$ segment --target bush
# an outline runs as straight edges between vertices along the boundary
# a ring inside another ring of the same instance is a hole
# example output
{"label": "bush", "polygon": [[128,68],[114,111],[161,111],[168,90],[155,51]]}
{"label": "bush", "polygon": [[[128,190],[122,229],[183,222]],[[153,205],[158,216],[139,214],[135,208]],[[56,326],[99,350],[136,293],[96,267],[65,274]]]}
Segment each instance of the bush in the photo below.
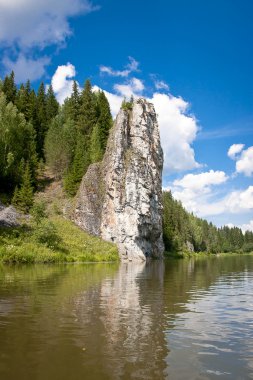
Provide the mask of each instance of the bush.
{"label": "bush", "polygon": [[33,218],[33,222],[34,222],[36,226],[38,226],[42,223],[43,219],[47,217],[46,211],[46,207],[45,202],[41,201],[36,201],[38,202],[35,202],[30,212]]}
{"label": "bush", "polygon": [[48,247],[53,248],[55,248],[60,244],[61,240],[60,236],[57,233],[57,231],[53,223],[44,219],[41,222],[34,230],[33,236],[38,243],[44,244]]}

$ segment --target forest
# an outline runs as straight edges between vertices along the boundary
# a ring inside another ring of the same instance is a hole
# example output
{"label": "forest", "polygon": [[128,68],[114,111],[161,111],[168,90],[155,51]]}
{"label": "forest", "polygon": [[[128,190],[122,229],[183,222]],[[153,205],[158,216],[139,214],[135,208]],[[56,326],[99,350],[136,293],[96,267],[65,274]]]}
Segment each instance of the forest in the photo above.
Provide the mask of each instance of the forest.
{"label": "forest", "polygon": [[[42,82],[36,92],[28,81],[18,87],[15,83],[15,75],[13,71],[0,82],[0,200],[6,204],[12,203],[16,208],[24,213],[29,213],[34,203],[34,196],[39,186],[39,173],[48,168],[57,180],[61,181],[66,197],[74,197],[79,187],[82,178],[90,164],[101,161],[106,148],[108,136],[113,123],[109,103],[103,91],[93,92],[90,80],[86,80],[82,91],[74,81],[71,95],[61,106],[57,101],[51,85],[47,86]],[[244,233],[238,227],[230,228],[226,226],[220,228],[187,212],[179,201],[174,200],[170,192],[163,192],[163,230],[165,247],[167,252],[191,251],[216,253],[223,252],[249,252],[253,250],[253,232],[248,231]],[[128,102],[124,101],[121,107],[130,107],[132,99]]]}

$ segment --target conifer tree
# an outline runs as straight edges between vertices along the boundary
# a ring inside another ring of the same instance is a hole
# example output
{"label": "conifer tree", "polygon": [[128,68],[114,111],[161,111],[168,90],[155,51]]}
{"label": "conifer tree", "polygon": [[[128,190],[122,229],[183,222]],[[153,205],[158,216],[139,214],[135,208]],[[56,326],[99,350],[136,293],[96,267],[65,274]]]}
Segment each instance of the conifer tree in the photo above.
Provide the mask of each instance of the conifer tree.
{"label": "conifer tree", "polygon": [[78,119],[80,112],[80,96],[77,83],[78,82],[74,81],[72,89],[72,93],[70,99],[70,106],[71,111],[70,116],[72,120],[76,123],[78,120]]}
{"label": "conifer tree", "polygon": [[46,99],[46,112],[47,122],[49,123],[58,113],[59,108],[59,104],[55,96],[52,85],[50,83],[50,85],[47,92]]}
{"label": "conifer tree", "polygon": [[14,104],[16,99],[16,95],[17,89],[15,83],[15,75],[13,71],[12,70],[11,74],[6,76],[3,82],[3,91],[6,97],[6,99],[7,103],[11,102]]}
{"label": "conifer tree", "polygon": [[15,187],[14,195],[12,201],[12,202],[17,208],[26,213],[29,212],[29,211],[33,204],[33,192],[32,179],[30,170],[29,163],[27,163],[24,171],[20,188]]}
{"label": "conifer tree", "polygon": [[4,185],[11,189],[20,181],[21,172],[20,171],[20,164],[23,159],[30,162],[34,179],[35,175],[37,160],[35,145],[35,137],[34,130],[31,123],[27,122],[23,114],[18,112],[17,108],[11,103],[6,104],[6,98],[4,94],[0,94],[0,184],[3,188]]}
{"label": "conifer tree", "polygon": [[40,158],[44,158],[44,156],[43,152],[45,135],[48,128],[47,121],[46,104],[46,100],[45,87],[43,82],[42,82],[39,87],[38,91],[36,105],[37,109],[36,116],[37,114],[36,120],[37,118],[35,127],[36,131],[37,146],[37,150],[39,157]]}
{"label": "conifer tree", "polygon": [[100,141],[100,145],[103,152],[105,151],[110,129],[112,126],[112,117],[111,115],[109,103],[103,91],[99,91],[98,96],[98,103],[99,115],[97,125],[98,125]]}
{"label": "conifer tree", "polygon": [[91,136],[90,143],[90,157],[91,163],[93,163],[101,161],[103,157],[103,151],[101,143],[101,133],[98,122],[93,129]]}
{"label": "conifer tree", "polygon": [[83,176],[85,173],[90,163],[90,158],[89,154],[83,154],[89,150],[87,144],[85,137],[79,131],[77,135],[77,143],[74,156],[73,162],[71,166],[64,179],[64,187],[66,191],[69,195],[74,196],[76,193]]}
{"label": "conifer tree", "polygon": [[56,177],[61,178],[64,173],[68,171],[70,165],[73,159],[73,152],[76,142],[76,129],[74,123],[69,118],[65,123],[62,113],[54,118],[51,122],[49,129],[46,135],[45,142],[45,152],[46,162]]}
{"label": "conifer tree", "polygon": [[86,80],[83,91],[82,91],[80,99],[80,112],[78,120],[78,124],[79,130],[85,135],[89,137],[92,131],[92,130],[96,123],[98,114],[97,110],[96,101],[96,96],[92,91],[91,82],[88,80]]}
{"label": "conifer tree", "polygon": [[37,133],[38,118],[37,117],[37,98],[36,94],[34,90],[31,90],[29,93],[29,89],[27,87],[27,83],[25,88],[28,101],[26,113],[27,120],[31,121],[33,125],[36,132]]}
{"label": "conifer tree", "polygon": [[20,112],[24,114],[24,116],[26,116],[26,112],[28,104],[28,99],[26,95],[26,91],[24,86],[22,83],[21,85],[18,91],[17,91],[15,103],[19,111]]}

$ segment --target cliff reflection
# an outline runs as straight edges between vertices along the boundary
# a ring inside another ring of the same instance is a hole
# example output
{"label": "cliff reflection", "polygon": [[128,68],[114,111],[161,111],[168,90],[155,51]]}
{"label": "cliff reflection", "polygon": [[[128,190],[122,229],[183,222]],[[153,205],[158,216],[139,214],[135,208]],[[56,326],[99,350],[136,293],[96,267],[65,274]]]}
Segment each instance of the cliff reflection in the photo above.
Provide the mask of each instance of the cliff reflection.
{"label": "cliff reflection", "polygon": [[[163,323],[163,301],[161,295],[163,284],[164,263],[158,262],[150,265],[131,263],[121,265],[117,274],[114,278],[109,278],[101,284],[101,319],[104,325],[106,340],[106,355],[116,359],[107,361],[106,366],[113,379],[127,379],[131,378],[156,379],[163,379],[163,373],[166,366],[164,360],[167,354],[167,350],[162,327]],[[146,290],[144,293],[142,287],[144,281]],[[153,289],[149,293],[149,287]]]}

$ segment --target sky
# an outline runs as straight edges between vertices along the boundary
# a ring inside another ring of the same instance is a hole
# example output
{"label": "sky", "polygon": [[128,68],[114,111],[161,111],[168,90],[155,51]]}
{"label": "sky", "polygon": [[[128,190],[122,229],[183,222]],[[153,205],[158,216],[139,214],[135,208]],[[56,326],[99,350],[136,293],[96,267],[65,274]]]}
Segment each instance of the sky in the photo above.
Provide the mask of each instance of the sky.
{"label": "sky", "polygon": [[123,98],[131,95],[147,97],[154,104],[157,112],[164,157],[163,188],[171,190],[175,198],[181,201],[187,210],[218,225],[233,225],[253,231],[253,21],[253,4],[252,0],[133,0],[124,1],[112,0],[0,0],[0,78],[14,69],[16,76],[16,82],[20,83],[30,79],[35,89],[42,79],[47,85],[51,83],[60,103],[70,94],[74,78],[78,82],[81,89],[86,78],[90,79],[94,87],[103,89],[108,97],[113,115],[116,116]]}

